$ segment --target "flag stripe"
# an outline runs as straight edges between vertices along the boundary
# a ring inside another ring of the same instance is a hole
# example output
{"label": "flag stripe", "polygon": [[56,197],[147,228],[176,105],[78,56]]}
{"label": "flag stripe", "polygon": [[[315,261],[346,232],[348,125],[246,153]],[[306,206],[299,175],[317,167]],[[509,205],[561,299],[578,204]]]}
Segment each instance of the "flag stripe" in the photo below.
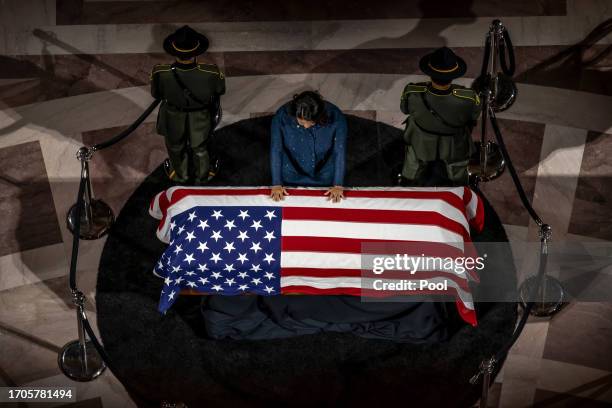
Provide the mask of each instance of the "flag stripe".
{"label": "flag stripe", "polygon": [[[248,201],[249,206],[274,206],[288,208],[297,206],[303,207],[343,209],[386,210],[421,211],[436,212],[442,214],[447,218],[461,224],[468,232],[469,226],[463,201],[457,195],[459,191],[463,192],[463,188],[456,188],[454,192],[426,191],[421,194],[430,198],[416,198],[416,191],[374,190],[378,194],[388,193],[401,194],[413,193],[414,197],[375,199],[371,197],[354,197],[338,203],[332,203],[319,196],[322,190],[306,190],[310,195],[301,195],[295,194],[280,202],[272,203],[267,194],[260,194],[266,189],[237,189],[240,194],[230,195],[231,189],[211,189],[211,191],[199,189],[174,189],[174,192],[168,193],[172,197],[161,221],[157,234],[158,238],[165,242],[169,242],[168,229],[170,219],[184,212],[199,206],[207,206],[211,207],[220,206],[242,206]],[[185,195],[188,191],[193,191],[200,194]],[[359,193],[367,192],[359,189]]]}
{"label": "flag stripe", "polygon": [[469,230],[466,230],[463,225],[446,217],[438,212],[430,211],[382,210],[372,210],[327,208],[297,207],[287,207],[283,209],[283,220],[306,220],[329,221],[337,222],[342,221],[357,223],[379,223],[382,219],[386,223],[401,224],[426,225],[442,227],[454,233],[462,235],[462,240],[470,240]]}
{"label": "flag stripe", "polygon": [[[170,199],[166,198],[171,207],[187,198],[206,205],[217,205],[234,206],[238,203],[244,203],[244,196],[250,196],[249,200],[255,200],[254,203],[266,206],[292,207],[299,206],[302,202],[308,206],[330,208],[396,209],[405,209],[406,204],[415,206],[414,210],[430,210],[431,201],[437,201],[441,205],[455,207],[461,214],[465,215],[465,205],[461,197],[456,192],[448,191],[424,191],[420,192],[414,191],[376,190],[370,191],[345,189],[344,193],[347,198],[339,203],[331,203],[323,194],[323,190],[290,190],[290,195],[280,202],[273,202],[269,197],[269,190],[253,189],[236,190],[237,194],[231,194],[231,190],[194,190],[190,194],[191,189],[180,189],[172,193]],[[351,205],[350,202],[359,203],[359,206]],[[312,197],[316,200],[306,200]],[[370,200],[372,199],[386,199],[384,200]],[[399,202],[404,205],[398,206]]]}
{"label": "flag stripe", "polygon": [[446,243],[414,241],[396,241],[369,239],[321,237],[289,236],[282,237],[281,247],[283,251],[333,252],[346,253],[398,254],[396,253],[432,256],[449,257],[464,256],[465,252],[457,248]]}
{"label": "flag stripe", "polygon": [[[321,278],[341,278],[345,277],[379,279],[387,281],[392,280],[413,280],[418,279],[429,280],[438,277],[442,277],[446,279],[452,280],[460,287],[465,290],[469,290],[469,286],[468,282],[465,278],[446,271],[435,270],[427,271],[419,271],[414,274],[406,271],[392,270],[387,270],[383,273],[379,275],[374,274],[372,271],[359,269],[322,268],[310,268],[284,267],[282,275],[287,277],[291,276],[298,277]],[[281,280],[281,286],[283,285]]]}
{"label": "flag stripe", "polygon": [[[386,188],[349,188],[344,191],[345,195],[350,198],[387,198],[438,199],[444,200],[451,203],[460,209],[464,206],[462,200],[463,194],[458,194],[456,190],[461,190],[464,188],[450,188],[446,189],[440,188],[428,190],[429,189],[405,188],[400,189]],[[271,192],[270,187],[260,188],[245,188],[241,189],[227,188],[204,188],[181,188],[169,189],[170,201],[174,203],[188,196],[231,195],[229,196],[260,195],[269,196]],[[287,188],[288,196],[319,197],[327,190],[324,188]]]}
{"label": "flag stripe", "polygon": [[[448,244],[421,242],[416,245],[409,243],[415,252],[407,251],[403,243],[392,242],[389,246],[382,247],[383,251],[378,251],[379,245],[373,247],[367,252],[360,250],[360,245],[354,242],[361,243],[365,240],[355,239],[305,237],[283,237],[282,248],[281,267],[316,267],[321,260],[325,258],[325,265],[329,264],[331,268],[344,266],[344,269],[362,269],[362,257],[376,255],[382,256],[399,254],[418,257],[423,256],[430,258],[455,258],[478,257],[477,253],[471,242],[466,243],[467,250],[464,252],[459,249]],[[466,273],[471,281],[480,282],[478,275],[473,268],[468,268]],[[352,241],[345,246],[346,251],[341,248],[348,241]],[[300,245],[301,242],[307,242],[304,246]],[[297,242],[291,243],[292,238]],[[342,258],[342,262],[337,261]]]}
{"label": "flag stripe", "polygon": [[284,220],[281,227],[282,236],[307,236],[316,237],[321,236],[343,238],[355,238],[365,240],[372,239],[412,241],[435,242],[444,242],[463,250],[464,248],[463,236],[440,227],[431,225],[422,225],[417,229],[410,225],[382,223],[373,224],[371,223],[359,223],[324,221],[304,221]]}
{"label": "flag stripe", "polygon": [[[360,270],[364,268],[374,255],[367,255],[367,258],[359,254],[325,253],[318,253],[294,251],[283,252],[281,259],[281,266],[285,271],[285,268],[305,268],[351,270]],[[452,272],[465,277],[465,273],[455,272],[456,268],[446,266],[451,262],[440,262],[441,258],[429,258],[428,264],[419,265],[418,269],[424,271],[431,271],[440,269],[448,272]]]}

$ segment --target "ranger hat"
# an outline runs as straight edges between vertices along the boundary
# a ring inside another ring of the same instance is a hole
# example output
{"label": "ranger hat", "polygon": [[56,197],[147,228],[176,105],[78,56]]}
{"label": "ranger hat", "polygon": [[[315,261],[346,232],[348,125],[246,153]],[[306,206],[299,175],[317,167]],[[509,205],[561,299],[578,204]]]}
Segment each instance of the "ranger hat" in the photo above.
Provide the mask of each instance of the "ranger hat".
{"label": "ranger hat", "polygon": [[420,70],[432,78],[447,81],[463,76],[466,71],[466,64],[464,60],[456,55],[452,50],[447,47],[442,47],[422,57],[419,64]]}
{"label": "ranger hat", "polygon": [[185,25],[174,32],[164,39],[163,46],[164,50],[169,54],[181,58],[186,59],[194,57],[203,53],[209,48],[209,41],[207,37],[194,30],[189,26]]}

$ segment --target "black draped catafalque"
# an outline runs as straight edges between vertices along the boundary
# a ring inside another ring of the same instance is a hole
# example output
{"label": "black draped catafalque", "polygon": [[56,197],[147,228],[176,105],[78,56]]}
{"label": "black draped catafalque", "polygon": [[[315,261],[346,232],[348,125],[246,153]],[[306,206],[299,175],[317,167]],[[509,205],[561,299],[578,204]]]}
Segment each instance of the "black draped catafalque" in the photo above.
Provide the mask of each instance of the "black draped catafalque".
{"label": "black draped catafalque", "polygon": [[203,54],[208,47],[209,42],[206,37],[187,26],[183,26],[164,40],[164,48],[167,53],[176,57],[176,62],[172,64],[159,64],[154,67],[151,74],[151,93],[153,97],[162,99],[157,120],[157,132],[164,136],[170,161],[175,173],[172,178],[175,182],[184,184],[190,182],[196,185],[206,183],[209,175],[210,159],[208,145],[218,98],[225,93],[225,82],[224,75],[216,65],[196,62],[196,56]]}

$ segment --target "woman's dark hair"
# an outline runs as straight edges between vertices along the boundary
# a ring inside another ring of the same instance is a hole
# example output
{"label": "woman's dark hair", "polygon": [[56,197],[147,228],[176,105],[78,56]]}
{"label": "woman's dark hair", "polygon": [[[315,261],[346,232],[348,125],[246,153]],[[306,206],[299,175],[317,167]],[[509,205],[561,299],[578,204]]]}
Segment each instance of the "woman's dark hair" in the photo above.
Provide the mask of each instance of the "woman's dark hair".
{"label": "woman's dark hair", "polygon": [[293,99],[289,104],[289,114],[294,117],[314,122],[320,124],[325,124],[327,121],[327,116],[325,110],[325,104],[321,96],[318,92],[310,91],[306,91],[299,94],[294,95]]}

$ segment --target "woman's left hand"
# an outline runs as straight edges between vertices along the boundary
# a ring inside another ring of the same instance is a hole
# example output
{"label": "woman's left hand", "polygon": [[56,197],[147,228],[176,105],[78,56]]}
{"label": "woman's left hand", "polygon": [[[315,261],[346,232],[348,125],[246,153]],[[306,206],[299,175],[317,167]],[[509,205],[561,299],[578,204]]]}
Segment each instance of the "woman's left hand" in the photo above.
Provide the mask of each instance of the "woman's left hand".
{"label": "woman's left hand", "polygon": [[345,199],[342,186],[334,186],[325,192],[326,197],[327,195],[328,197],[328,202],[330,199],[333,203],[337,203],[339,202],[343,199]]}

